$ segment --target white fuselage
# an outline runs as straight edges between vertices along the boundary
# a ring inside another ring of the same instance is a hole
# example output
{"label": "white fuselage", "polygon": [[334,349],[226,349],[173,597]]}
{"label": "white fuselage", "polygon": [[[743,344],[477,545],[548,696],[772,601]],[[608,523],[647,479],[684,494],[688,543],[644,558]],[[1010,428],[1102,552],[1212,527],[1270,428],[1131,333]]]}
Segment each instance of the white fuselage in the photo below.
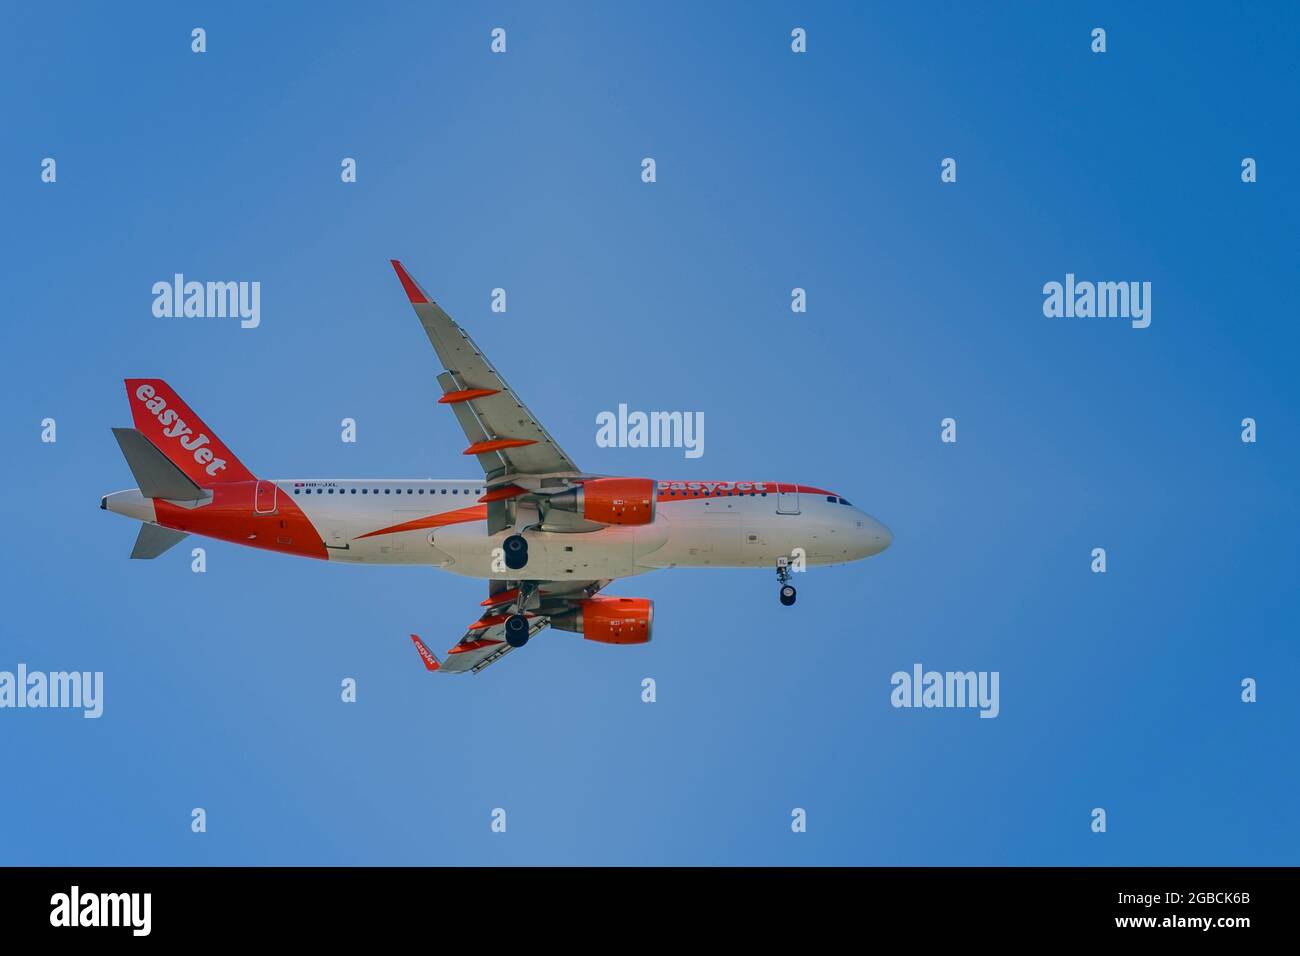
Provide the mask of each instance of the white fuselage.
{"label": "white fuselage", "polygon": [[[841,564],[881,552],[891,543],[890,533],[883,525],[831,493],[802,486],[767,483],[703,483],[661,482],[655,522],[639,526],[612,526],[584,532],[523,531],[529,544],[528,577],[548,580],[616,578],[665,567],[772,567],[780,557],[802,556],[808,564]],[[481,480],[275,480],[276,502],[263,501],[262,507],[286,508],[290,501],[309,520],[323,539],[330,561],[433,565],[458,574],[481,578],[517,578],[520,574],[501,568],[498,549],[513,528],[489,536],[486,531],[486,506],[476,501],[487,489]],[[516,524],[522,529],[536,522],[535,511],[531,521],[525,513]],[[771,488],[770,492],[744,490],[758,487]]]}

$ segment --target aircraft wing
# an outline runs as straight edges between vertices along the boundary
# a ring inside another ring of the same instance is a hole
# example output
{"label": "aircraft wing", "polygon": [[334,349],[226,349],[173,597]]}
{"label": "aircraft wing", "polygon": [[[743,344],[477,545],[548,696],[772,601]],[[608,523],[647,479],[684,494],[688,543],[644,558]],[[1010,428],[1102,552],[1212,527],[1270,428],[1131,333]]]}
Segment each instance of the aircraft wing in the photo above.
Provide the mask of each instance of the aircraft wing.
{"label": "aircraft wing", "polygon": [[[444,659],[439,659],[416,634],[410,636],[427,670],[449,673],[479,672],[515,649],[505,641],[505,622],[510,613],[517,611],[518,582],[494,581],[489,584],[489,598],[481,603],[482,615],[449,650]],[[560,582],[540,582],[533,597],[528,601],[529,641],[549,625],[551,616],[572,609],[578,601],[594,594],[607,585],[609,581],[566,581]]]}
{"label": "aircraft wing", "polygon": [[[423,643],[417,635],[410,635],[428,670],[449,673],[478,672],[516,649],[504,641],[504,620],[487,628],[476,630],[472,628],[448,652],[445,659],[439,660]],[[550,621],[545,618],[530,619],[530,639],[547,626]]]}
{"label": "aircraft wing", "polygon": [[397,259],[390,261],[445,371],[437,377],[444,395],[438,401],[450,407],[470,443],[464,454],[477,456],[490,486],[508,484],[509,476],[530,475],[577,474],[579,469],[522,402],[464,330],[417,284]]}

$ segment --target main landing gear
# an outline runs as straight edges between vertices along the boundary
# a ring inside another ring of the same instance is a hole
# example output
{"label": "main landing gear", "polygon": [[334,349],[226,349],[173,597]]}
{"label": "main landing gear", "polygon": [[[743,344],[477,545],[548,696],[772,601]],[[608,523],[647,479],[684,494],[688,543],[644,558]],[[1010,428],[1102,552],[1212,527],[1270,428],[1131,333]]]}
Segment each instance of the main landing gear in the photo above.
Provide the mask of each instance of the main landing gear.
{"label": "main landing gear", "polygon": [[780,602],[784,606],[790,606],[795,604],[797,591],[789,582],[790,571],[788,558],[782,557],[777,559],[777,566],[776,571],[778,579],[781,585],[779,595]]}
{"label": "main landing gear", "polygon": [[514,648],[523,647],[528,641],[530,636],[528,619],[522,614],[518,613],[509,617],[505,623],[505,638],[508,645]]}
{"label": "main landing gear", "polygon": [[518,594],[514,607],[514,613],[506,620],[504,628],[506,641],[512,647],[516,648],[523,647],[528,641],[530,637],[530,625],[525,612],[538,587],[537,583],[532,581],[521,581],[518,585]]}
{"label": "main landing gear", "polygon": [[509,570],[520,570],[526,566],[528,558],[528,544],[525,538],[519,534],[512,534],[503,541],[504,562]]}

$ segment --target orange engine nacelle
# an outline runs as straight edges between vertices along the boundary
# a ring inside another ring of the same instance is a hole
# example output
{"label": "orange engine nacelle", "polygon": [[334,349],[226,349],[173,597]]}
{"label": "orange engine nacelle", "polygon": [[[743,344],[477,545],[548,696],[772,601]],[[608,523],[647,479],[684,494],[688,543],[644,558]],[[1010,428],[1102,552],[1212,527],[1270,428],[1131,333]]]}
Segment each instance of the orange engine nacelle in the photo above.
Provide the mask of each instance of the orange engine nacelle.
{"label": "orange engine nacelle", "polygon": [[650,479],[624,478],[599,478],[588,480],[578,487],[549,497],[548,502],[551,508],[577,513],[587,520],[609,525],[646,525],[654,522],[657,497],[657,483]]}
{"label": "orange engine nacelle", "polygon": [[643,644],[650,641],[653,627],[653,603],[650,599],[596,596],[579,602],[577,609],[551,618],[551,626],[563,630],[581,633],[585,639],[610,644]]}

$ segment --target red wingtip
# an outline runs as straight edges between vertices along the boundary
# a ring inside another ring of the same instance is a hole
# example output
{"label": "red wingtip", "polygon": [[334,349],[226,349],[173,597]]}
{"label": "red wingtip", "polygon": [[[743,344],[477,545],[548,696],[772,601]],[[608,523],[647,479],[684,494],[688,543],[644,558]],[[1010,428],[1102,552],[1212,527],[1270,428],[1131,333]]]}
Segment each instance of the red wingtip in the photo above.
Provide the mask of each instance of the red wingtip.
{"label": "red wingtip", "polygon": [[420,656],[424,663],[427,670],[431,672],[436,671],[440,668],[440,664],[437,658],[424,644],[417,635],[411,634],[411,638],[415,645]]}
{"label": "red wingtip", "polygon": [[423,304],[431,301],[405,269],[399,260],[393,259],[390,261],[409,299],[412,304]]}

